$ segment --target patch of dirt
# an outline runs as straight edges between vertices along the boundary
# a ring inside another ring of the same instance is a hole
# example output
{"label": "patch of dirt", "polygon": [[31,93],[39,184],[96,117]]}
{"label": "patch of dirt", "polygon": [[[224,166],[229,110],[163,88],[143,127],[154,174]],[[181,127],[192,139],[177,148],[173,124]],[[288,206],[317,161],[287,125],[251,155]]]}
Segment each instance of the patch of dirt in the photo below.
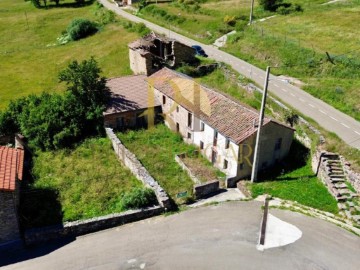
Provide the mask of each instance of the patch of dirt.
{"label": "patch of dirt", "polygon": [[217,179],[217,177],[214,168],[209,167],[204,165],[201,160],[201,159],[194,157],[186,157],[181,160],[185,163],[185,164],[191,171],[201,182],[205,182]]}

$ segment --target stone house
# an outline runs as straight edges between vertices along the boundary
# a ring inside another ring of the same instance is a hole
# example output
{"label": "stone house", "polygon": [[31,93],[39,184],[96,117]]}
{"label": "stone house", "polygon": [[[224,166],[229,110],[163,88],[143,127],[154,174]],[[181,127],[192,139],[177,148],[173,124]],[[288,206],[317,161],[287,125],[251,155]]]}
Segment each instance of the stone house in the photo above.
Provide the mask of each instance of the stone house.
{"label": "stone house", "polygon": [[0,244],[4,244],[15,240],[19,240],[20,238],[18,219],[19,194],[20,182],[23,178],[24,156],[24,150],[15,148],[11,148],[3,146],[0,146],[0,222]]}
{"label": "stone house", "polygon": [[[108,79],[106,85],[110,89],[111,97],[109,103],[105,112],[103,112],[105,127],[110,127],[119,130],[123,130],[127,128],[145,127],[152,123],[154,121],[154,117],[161,111],[160,103],[156,100],[154,100],[154,96],[149,94],[145,75],[131,75],[133,76],[128,76]],[[148,116],[152,111],[153,115],[149,118]],[[150,123],[149,123],[148,119],[150,119]]]}
{"label": "stone house", "polygon": [[129,49],[130,67],[134,74],[139,74],[150,75],[159,70],[165,66],[172,68],[179,66],[182,63],[191,63],[196,60],[195,53],[195,49],[179,42],[177,40],[168,38],[154,33],[154,31],[148,35],[131,43],[128,45]]}
{"label": "stone house", "polygon": [[[251,174],[251,170],[258,122],[259,112],[223,94],[196,83],[192,78],[167,68],[163,68],[149,77],[148,82],[156,98],[160,101],[166,125],[173,130],[179,132],[187,143],[191,143],[199,147],[203,155],[230,178],[234,180],[248,178]],[[292,142],[294,130],[290,127],[265,116],[263,123],[262,136],[260,147],[260,157],[259,161],[260,169],[267,169],[279,162],[288,154]]]}

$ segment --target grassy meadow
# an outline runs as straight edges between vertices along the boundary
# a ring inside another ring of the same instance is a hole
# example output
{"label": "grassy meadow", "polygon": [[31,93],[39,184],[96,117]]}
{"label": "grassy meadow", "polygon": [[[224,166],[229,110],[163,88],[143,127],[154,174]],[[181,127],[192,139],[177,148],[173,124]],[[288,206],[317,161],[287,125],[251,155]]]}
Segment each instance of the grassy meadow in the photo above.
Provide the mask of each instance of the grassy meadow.
{"label": "grassy meadow", "polygon": [[[36,9],[31,3],[20,0],[1,0],[0,6],[0,109],[4,108],[11,99],[33,93],[39,93],[43,91],[62,91],[66,86],[58,84],[58,73],[74,60],[82,61],[93,56],[98,62],[105,77],[110,77],[131,74],[129,66],[127,44],[137,38],[138,34],[129,32],[122,27],[120,23],[111,23],[105,26],[97,33],[85,39],[63,45],[56,44],[58,38],[74,18],[85,18],[95,21],[99,20],[95,14],[96,8],[96,1],[91,5],[80,7],[61,7],[45,9]],[[73,2],[67,0],[60,3]]]}
{"label": "grassy meadow", "polygon": [[[73,149],[67,149],[55,151],[39,152],[34,157],[32,174],[35,181],[30,185],[30,193],[33,196],[25,196],[25,200],[29,199],[31,203],[23,204],[23,213],[32,215],[37,214],[28,219],[35,225],[47,223],[54,223],[57,206],[61,220],[57,221],[70,221],[89,218],[126,210],[122,203],[121,197],[135,188],[139,188],[143,186],[141,182],[133,176],[131,172],[119,162],[112,148],[111,141],[107,138],[91,138],[86,140]],[[36,200],[38,193],[46,195],[46,200]]]}

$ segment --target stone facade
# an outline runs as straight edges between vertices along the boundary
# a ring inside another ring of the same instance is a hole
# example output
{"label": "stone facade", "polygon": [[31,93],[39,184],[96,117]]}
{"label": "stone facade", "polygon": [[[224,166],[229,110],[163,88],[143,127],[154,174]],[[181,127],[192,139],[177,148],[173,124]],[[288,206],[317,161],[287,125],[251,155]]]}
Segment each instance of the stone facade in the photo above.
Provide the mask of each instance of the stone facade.
{"label": "stone facade", "polygon": [[0,229],[0,244],[4,244],[4,243],[20,239],[17,211],[18,207],[18,197],[15,192],[0,191],[0,222],[1,220]]}
{"label": "stone facade", "polygon": [[173,68],[178,66],[183,63],[191,63],[195,61],[195,51],[193,48],[179,42],[174,39],[171,39],[164,36],[158,35],[153,32],[146,36],[129,44],[129,49],[130,67],[134,74],[141,74],[150,75],[165,66]]}
{"label": "stone facade", "polygon": [[146,169],[136,157],[133,153],[128,150],[121,142],[117,136],[116,136],[111,128],[106,128],[107,135],[111,141],[115,152],[118,158],[123,162],[125,166],[129,168],[132,173],[140,180],[142,181],[144,185],[154,190],[155,193],[160,205],[167,209],[171,209],[172,205],[170,199],[165,191],[149,173]]}
{"label": "stone facade", "polygon": [[65,237],[73,237],[110,228],[132,222],[155,216],[160,214],[164,211],[163,207],[157,206],[144,209],[131,210],[121,213],[112,214],[100,217],[84,220],[65,223],[64,225],[58,225],[47,227],[31,229],[25,231],[24,235],[25,245],[33,245],[46,242],[57,239]]}

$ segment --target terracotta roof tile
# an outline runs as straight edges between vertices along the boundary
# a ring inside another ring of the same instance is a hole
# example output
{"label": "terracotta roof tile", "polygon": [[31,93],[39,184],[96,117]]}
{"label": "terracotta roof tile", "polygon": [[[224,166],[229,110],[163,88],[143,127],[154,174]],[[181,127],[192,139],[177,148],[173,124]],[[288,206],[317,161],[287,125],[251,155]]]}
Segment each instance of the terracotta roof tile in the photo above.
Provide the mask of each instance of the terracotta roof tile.
{"label": "terracotta roof tile", "polygon": [[111,92],[111,98],[106,110],[104,113],[105,115],[110,114],[121,112],[131,111],[141,109],[148,108],[151,103],[152,108],[154,106],[159,106],[160,104],[158,101],[153,99],[154,98],[149,99],[148,83],[145,81],[146,75],[132,75],[134,76],[129,76],[114,78],[109,79],[106,84],[109,88]]}
{"label": "terracotta roof tile", "polygon": [[[257,131],[257,127],[253,124],[258,123],[259,113],[258,111],[236,101],[232,98],[197,83],[192,78],[180,73],[174,71],[167,68],[163,68],[149,77],[148,82],[160,91],[174,100],[180,105],[192,112],[203,121],[237,144],[242,142]],[[265,117],[263,123],[265,125],[272,121],[272,119]],[[287,128],[291,128],[285,125],[282,125]]]}
{"label": "terracotta roof tile", "polygon": [[0,146],[0,190],[7,191],[15,191],[15,182],[16,176],[20,180],[22,180],[23,176],[24,150],[20,149],[16,149],[3,146]]}

